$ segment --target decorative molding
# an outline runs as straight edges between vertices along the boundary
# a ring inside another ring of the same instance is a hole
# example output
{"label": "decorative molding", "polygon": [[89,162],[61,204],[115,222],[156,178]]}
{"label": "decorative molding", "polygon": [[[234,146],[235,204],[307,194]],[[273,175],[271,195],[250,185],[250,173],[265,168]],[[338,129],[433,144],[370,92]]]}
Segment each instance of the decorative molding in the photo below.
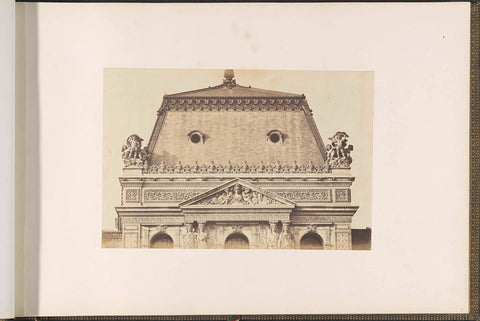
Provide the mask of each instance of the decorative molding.
{"label": "decorative molding", "polygon": [[[315,187],[349,187],[352,185],[352,181],[346,182],[335,182],[331,181],[325,182],[326,181],[312,182],[307,181],[303,182],[284,182],[286,181],[280,182],[263,182],[260,181],[255,184],[263,188],[276,188],[280,187],[286,189],[296,187],[310,188]],[[282,191],[280,190],[270,190],[275,193]]]}
{"label": "decorative molding", "polygon": [[291,220],[293,225],[294,224],[320,224],[341,223],[351,223],[352,219],[352,217],[348,216],[313,216],[315,215],[309,216],[300,216],[292,215]]}
{"label": "decorative molding", "polygon": [[197,191],[183,190],[185,191],[177,190],[174,191],[170,190],[168,191],[164,190],[146,189],[143,191],[144,197],[144,201],[152,202],[153,201],[184,201],[199,195],[202,191]]}
{"label": "decorative molding", "polygon": [[290,213],[270,214],[211,214],[185,214],[185,221],[189,222],[198,221],[260,221],[268,221],[289,220],[290,218]]}
{"label": "decorative molding", "polygon": [[219,111],[242,111],[246,112],[253,111],[290,111],[294,112],[303,110],[305,100],[301,98],[290,98],[252,97],[245,96],[247,97],[236,98],[224,97],[193,97],[171,98],[164,98],[160,112],[167,111],[208,111],[212,112]]}
{"label": "decorative molding", "polygon": [[151,224],[154,225],[174,225],[183,224],[185,220],[183,217],[160,217],[156,216],[158,217],[123,217],[121,218],[122,224],[131,223]]}
{"label": "decorative molding", "polygon": [[314,190],[307,190],[285,191],[273,191],[278,195],[290,200],[295,201],[305,201],[328,202],[332,202],[332,197],[330,189],[318,189]]}
{"label": "decorative molding", "polygon": [[338,202],[351,202],[351,196],[350,189],[336,189],[335,192],[335,201]]}
{"label": "decorative molding", "polygon": [[141,192],[137,189],[126,189],[125,194],[125,199],[127,203],[130,202],[139,202],[139,192]]}
{"label": "decorative molding", "polygon": [[326,173],[330,173],[329,166],[317,164],[310,160],[305,164],[298,165],[295,160],[290,164],[282,164],[278,161],[273,163],[269,163],[265,164],[262,160],[259,164],[248,164],[246,161],[241,164],[233,164],[229,161],[225,164],[216,164],[212,161],[208,164],[199,164],[196,162],[191,165],[184,165],[180,162],[172,166],[164,163],[163,161],[159,164],[154,164],[142,173],[147,174],[177,174],[181,173],[190,174],[221,174],[240,173],[244,174],[248,173],[255,174],[267,173],[276,174],[280,173],[291,174],[303,174]]}
{"label": "decorative molding", "polygon": [[[299,189],[311,189],[337,187],[351,187],[353,180],[345,181],[334,181],[329,178],[329,180],[309,181],[289,181],[287,177],[275,177],[275,181],[272,181],[270,176],[267,177],[258,177],[254,179],[248,178],[243,179],[262,188],[267,188],[272,192],[276,193],[277,192],[288,191],[292,188]],[[171,181],[159,181],[154,177],[148,178],[144,183],[140,183],[137,185],[130,185],[130,183],[122,183],[122,187],[139,187],[143,186],[146,189],[161,188],[165,190],[170,190],[179,191],[183,190],[188,191],[199,191],[201,192],[213,188],[226,181],[230,181],[233,177],[221,177],[217,179],[206,181],[201,181],[187,180],[183,177],[181,181],[176,181],[177,178],[165,176],[161,179],[165,179],[171,178],[176,180]],[[280,181],[276,179],[283,179]]]}

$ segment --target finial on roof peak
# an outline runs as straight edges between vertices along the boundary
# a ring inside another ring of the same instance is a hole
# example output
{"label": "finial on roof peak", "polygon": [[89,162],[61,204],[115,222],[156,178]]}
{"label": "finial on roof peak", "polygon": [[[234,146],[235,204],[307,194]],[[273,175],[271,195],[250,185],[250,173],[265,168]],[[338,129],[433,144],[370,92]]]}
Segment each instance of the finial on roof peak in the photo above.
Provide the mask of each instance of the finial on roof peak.
{"label": "finial on roof peak", "polygon": [[224,78],[229,81],[233,80],[234,76],[234,70],[232,69],[225,69],[224,74]]}
{"label": "finial on roof peak", "polygon": [[232,69],[225,69],[224,74],[224,78],[223,83],[226,87],[230,89],[236,86],[236,82],[234,78],[234,70]]}

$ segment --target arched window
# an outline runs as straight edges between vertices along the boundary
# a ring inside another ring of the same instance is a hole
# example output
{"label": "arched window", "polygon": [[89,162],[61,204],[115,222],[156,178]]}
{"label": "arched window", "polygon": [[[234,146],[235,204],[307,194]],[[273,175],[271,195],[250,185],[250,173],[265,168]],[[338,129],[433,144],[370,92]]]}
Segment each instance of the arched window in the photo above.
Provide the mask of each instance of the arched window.
{"label": "arched window", "polygon": [[168,234],[164,233],[158,233],[151,239],[150,246],[152,248],[173,248],[173,240]]}
{"label": "arched window", "polygon": [[240,233],[234,233],[230,235],[226,238],[225,244],[225,248],[228,249],[248,249],[249,247],[249,243],[248,239],[244,234]]}
{"label": "arched window", "polygon": [[323,249],[323,239],[318,234],[313,232],[309,232],[302,237],[300,241],[300,248],[303,249]]}

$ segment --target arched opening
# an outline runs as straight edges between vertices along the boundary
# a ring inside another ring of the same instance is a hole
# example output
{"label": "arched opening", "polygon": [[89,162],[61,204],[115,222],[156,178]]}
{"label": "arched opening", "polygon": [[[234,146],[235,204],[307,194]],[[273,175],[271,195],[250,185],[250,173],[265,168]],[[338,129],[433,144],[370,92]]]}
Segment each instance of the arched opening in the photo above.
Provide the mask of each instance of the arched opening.
{"label": "arched opening", "polygon": [[309,232],[302,237],[300,241],[300,248],[303,249],[323,249],[323,239],[318,234],[313,232]]}
{"label": "arched opening", "polygon": [[150,247],[153,248],[173,248],[173,240],[168,234],[164,233],[157,233],[152,239],[150,243]]}
{"label": "arched opening", "polygon": [[225,248],[228,249],[248,249],[249,247],[249,243],[248,239],[244,234],[240,233],[234,233],[230,235],[226,238],[225,244]]}

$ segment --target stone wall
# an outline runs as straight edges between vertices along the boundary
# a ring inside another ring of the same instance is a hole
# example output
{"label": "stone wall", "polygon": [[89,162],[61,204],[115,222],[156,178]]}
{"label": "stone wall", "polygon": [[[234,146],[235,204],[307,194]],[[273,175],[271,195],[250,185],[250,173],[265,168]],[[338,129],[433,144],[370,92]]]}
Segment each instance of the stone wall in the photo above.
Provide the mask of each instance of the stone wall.
{"label": "stone wall", "polygon": [[102,231],[102,247],[105,248],[117,248],[122,247],[122,232],[118,231]]}

